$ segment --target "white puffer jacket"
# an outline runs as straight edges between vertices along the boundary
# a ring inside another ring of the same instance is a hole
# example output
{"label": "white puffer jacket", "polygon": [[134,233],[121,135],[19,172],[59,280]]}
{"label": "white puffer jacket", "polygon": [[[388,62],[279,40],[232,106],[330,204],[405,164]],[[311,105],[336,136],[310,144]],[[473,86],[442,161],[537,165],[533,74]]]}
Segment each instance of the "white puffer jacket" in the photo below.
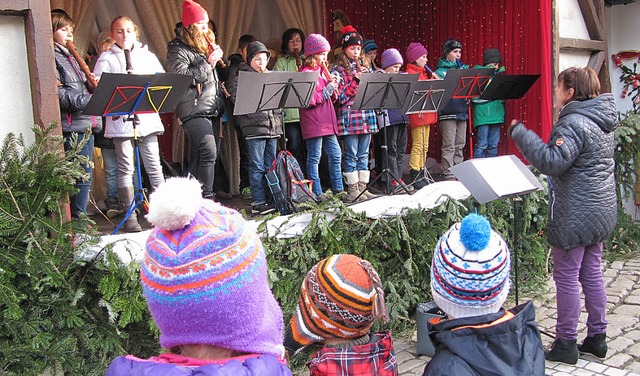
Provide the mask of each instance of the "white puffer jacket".
{"label": "white puffer jacket", "polygon": [[[147,47],[138,42],[136,42],[130,53],[133,74],[147,74],[164,73],[165,71],[155,54],[149,51]],[[126,73],[126,64],[123,50],[114,43],[111,48],[101,54],[96,64],[93,72],[98,80],[103,73]],[[133,137],[133,125],[131,121],[125,121],[123,116],[106,117],[105,137],[110,138],[129,138]],[[136,129],[138,137],[142,137],[156,133],[161,133],[165,130],[158,114],[139,114],[137,116],[140,122]]]}

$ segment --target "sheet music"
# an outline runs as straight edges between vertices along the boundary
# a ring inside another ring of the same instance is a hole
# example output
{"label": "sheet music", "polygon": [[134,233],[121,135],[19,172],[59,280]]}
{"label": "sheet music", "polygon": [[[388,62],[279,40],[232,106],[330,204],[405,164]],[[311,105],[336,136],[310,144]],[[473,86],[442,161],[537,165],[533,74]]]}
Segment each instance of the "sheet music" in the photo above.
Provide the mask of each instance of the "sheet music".
{"label": "sheet music", "polygon": [[470,161],[479,173],[483,176],[497,196],[502,197],[518,192],[522,192],[536,190],[536,188],[522,173],[510,157],[511,156],[499,156],[501,157],[473,159]]}

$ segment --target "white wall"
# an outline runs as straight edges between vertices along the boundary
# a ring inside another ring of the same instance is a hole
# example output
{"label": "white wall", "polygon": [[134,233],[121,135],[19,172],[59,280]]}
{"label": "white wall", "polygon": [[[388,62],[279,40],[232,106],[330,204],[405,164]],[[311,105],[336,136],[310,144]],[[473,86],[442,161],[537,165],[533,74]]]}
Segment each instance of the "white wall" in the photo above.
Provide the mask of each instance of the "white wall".
{"label": "white wall", "polygon": [[3,117],[0,121],[0,143],[8,133],[23,134],[27,144],[32,143],[34,137],[31,129],[34,125],[34,120],[27,55],[24,21],[22,17],[14,16],[0,16],[0,51],[4,51],[0,60],[0,80],[1,84],[0,97],[0,113]]}
{"label": "white wall", "polygon": [[[623,113],[632,109],[632,103],[630,97],[622,99],[620,96],[623,87],[619,80],[621,69],[616,67],[610,56],[622,50],[640,50],[640,40],[637,35],[640,35],[640,3],[636,2],[628,5],[619,5],[606,8],[608,47],[609,49],[607,57],[609,62],[612,92],[616,100],[616,104],[619,111]],[[627,212],[637,220],[640,220],[640,208],[634,204],[633,198],[625,204]],[[624,64],[629,67],[633,67],[634,60],[623,60]]]}
{"label": "white wall", "polygon": [[[558,18],[558,28],[559,36],[564,38],[583,39],[591,39],[590,37],[577,0],[557,0]],[[590,56],[590,52],[572,51],[562,51],[559,57],[559,73],[567,68],[575,66],[578,67],[583,67],[587,66]]]}
{"label": "white wall", "polygon": [[[606,12],[608,29],[608,43],[609,52],[607,57],[609,60],[612,91],[616,98],[616,102],[619,112],[625,112],[632,109],[632,100],[628,97],[623,100],[620,96],[623,87],[619,80],[622,70],[616,67],[610,56],[624,50],[640,50],[640,10],[640,2],[636,2],[628,5],[619,5],[606,8]],[[639,61],[629,60],[623,60],[623,64],[633,69],[633,63]]]}

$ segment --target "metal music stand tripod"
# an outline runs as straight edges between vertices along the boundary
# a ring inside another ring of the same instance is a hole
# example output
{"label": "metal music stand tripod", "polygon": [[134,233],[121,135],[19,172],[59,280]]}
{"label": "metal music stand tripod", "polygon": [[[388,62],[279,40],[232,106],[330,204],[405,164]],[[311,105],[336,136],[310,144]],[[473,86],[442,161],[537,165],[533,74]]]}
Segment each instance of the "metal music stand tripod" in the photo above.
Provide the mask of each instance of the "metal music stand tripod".
{"label": "metal music stand tripod", "polygon": [[[375,110],[377,114],[382,114],[384,118],[388,116],[386,109],[399,109],[403,108],[407,99],[412,91],[413,85],[417,82],[418,74],[410,74],[388,73],[383,74],[377,73],[364,73],[361,78],[358,91],[354,99],[352,109],[359,110]],[[386,177],[385,184],[385,194],[392,194],[392,181],[396,181],[401,188],[409,195],[408,189],[401,183],[399,177],[393,175],[388,166],[388,150],[387,127],[382,127],[383,137],[383,142],[380,148],[382,155],[382,172],[372,181],[368,183],[368,188],[372,187],[380,178]],[[356,197],[355,202],[365,192],[363,191]]]}
{"label": "metal music stand tripod", "polygon": [[143,193],[139,151],[135,119],[135,115],[149,113],[172,112],[179,102],[193,80],[191,76],[172,73],[160,73],[153,75],[139,75],[104,73],[91,99],[84,110],[85,114],[100,116],[122,116],[133,123],[134,156],[136,164],[138,183],[135,189],[134,196],[123,219],[114,230],[112,234],[116,234],[125,222],[141,203],[148,204]]}

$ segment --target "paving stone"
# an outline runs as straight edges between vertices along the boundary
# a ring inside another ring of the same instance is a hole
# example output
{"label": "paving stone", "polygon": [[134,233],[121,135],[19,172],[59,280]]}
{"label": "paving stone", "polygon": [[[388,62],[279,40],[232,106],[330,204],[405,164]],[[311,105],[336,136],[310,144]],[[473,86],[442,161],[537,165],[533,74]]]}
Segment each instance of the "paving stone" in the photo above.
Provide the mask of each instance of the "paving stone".
{"label": "paving stone", "polygon": [[638,306],[632,305],[624,305],[624,304],[614,309],[613,313],[616,314],[628,316],[633,317],[640,318],[640,310]]}
{"label": "paving stone", "polygon": [[600,363],[593,362],[589,362],[584,368],[593,372],[600,373],[604,372],[605,370],[609,368],[608,366]]}
{"label": "paving stone", "polygon": [[639,373],[640,371],[640,362],[636,361],[633,362],[627,365],[626,370],[636,373]]}
{"label": "paving stone", "polygon": [[609,269],[622,270],[624,266],[624,262],[620,261],[613,261],[609,267]]}
{"label": "paving stone", "polygon": [[624,368],[625,364],[633,360],[633,359],[630,355],[626,354],[617,354],[605,360],[603,363],[611,367],[620,369]]}
{"label": "paving stone", "polygon": [[397,364],[401,365],[406,362],[413,359],[417,359],[414,355],[407,351],[403,351],[396,353],[396,360]]}
{"label": "paving stone", "polygon": [[634,344],[634,341],[630,339],[623,335],[622,335],[608,342],[609,351],[610,351],[609,355],[616,353],[623,352],[629,348]]}
{"label": "paving stone", "polygon": [[622,369],[608,368],[604,373],[604,375],[609,376],[623,376],[627,375],[627,371],[621,370]]}
{"label": "paving stone", "polygon": [[637,343],[628,348],[626,353],[630,355],[639,360],[640,360],[640,343]]}
{"label": "paving stone", "polygon": [[413,346],[415,349],[415,344],[410,342],[402,341],[398,341],[394,340],[394,347],[396,354],[406,350],[410,350]]}
{"label": "paving stone", "polygon": [[574,369],[571,374],[571,375],[576,376],[592,376],[595,374],[591,371],[587,370],[577,368],[579,369]]}
{"label": "paving stone", "polygon": [[624,304],[636,305],[640,305],[640,295],[635,295],[631,294],[624,299]]}
{"label": "paving stone", "polygon": [[575,366],[574,366],[561,363],[555,367],[554,366],[554,370],[561,372],[565,372],[571,374],[572,371],[575,370]]}
{"label": "paving stone", "polygon": [[412,359],[400,365],[399,364],[398,369],[400,373],[409,372],[417,368],[423,370],[426,364],[425,362],[420,359]]}
{"label": "paving stone", "polygon": [[610,338],[614,338],[624,333],[625,329],[633,327],[639,320],[638,318],[624,315],[612,314],[606,316],[609,323],[607,329],[607,333]]}
{"label": "paving stone", "polygon": [[628,332],[624,333],[624,337],[634,341],[635,342],[640,341],[640,330],[637,330],[635,329]]}
{"label": "paving stone", "polygon": [[618,271],[613,269],[605,269],[603,272],[603,276],[606,277],[615,277],[618,273]]}

